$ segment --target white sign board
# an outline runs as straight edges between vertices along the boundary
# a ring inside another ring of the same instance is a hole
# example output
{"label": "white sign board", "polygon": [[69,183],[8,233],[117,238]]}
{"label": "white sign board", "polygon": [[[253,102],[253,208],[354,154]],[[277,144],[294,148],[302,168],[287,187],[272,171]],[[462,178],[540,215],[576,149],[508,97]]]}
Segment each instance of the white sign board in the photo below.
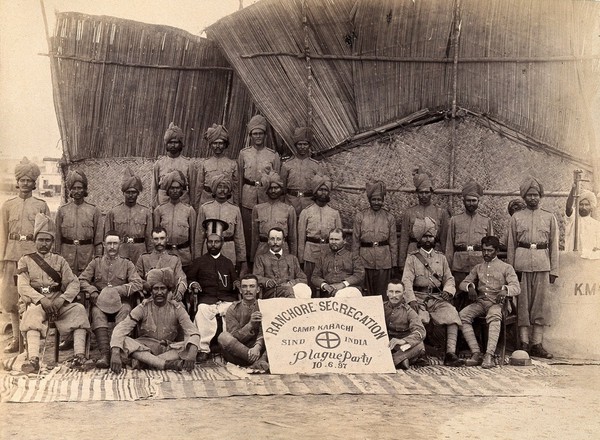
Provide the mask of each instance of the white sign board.
{"label": "white sign board", "polygon": [[262,316],[262,327],[267,349],[271,374],[306,373],[395,373],[395,369],[390,351],[388,347],[389,340],[385,323],[381,296],[359,298],[296,299],[282,298],[259,300],[259,305]]}

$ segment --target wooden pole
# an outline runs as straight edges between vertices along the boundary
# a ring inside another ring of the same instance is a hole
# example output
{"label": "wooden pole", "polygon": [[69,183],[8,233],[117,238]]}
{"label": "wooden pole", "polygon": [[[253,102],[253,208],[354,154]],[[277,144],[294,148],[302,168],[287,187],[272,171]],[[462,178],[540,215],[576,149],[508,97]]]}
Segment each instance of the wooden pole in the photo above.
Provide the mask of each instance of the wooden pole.
{"label": "wooden pole", "polygon": [[[451,130],[451,145],[449,169],[449,187],[454,189],[455,183],[456,153],[456,125],[457,103],[458,64],[459,58],[461,23],[460,12],[460,0],[455,0],[454,5],[454,11],[453,48],[454,52],[453,56],[452,77],[453,82],[452,87]],[[453,194],[449,196],[449,206],[452,207],[454,200]]]}

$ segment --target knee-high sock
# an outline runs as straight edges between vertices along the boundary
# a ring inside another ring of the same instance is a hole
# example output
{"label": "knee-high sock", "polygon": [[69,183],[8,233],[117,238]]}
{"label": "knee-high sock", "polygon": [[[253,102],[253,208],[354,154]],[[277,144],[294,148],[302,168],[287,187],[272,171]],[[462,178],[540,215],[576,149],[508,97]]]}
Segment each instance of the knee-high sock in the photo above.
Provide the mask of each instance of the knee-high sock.
{"label": "knee-high sock", "polygon": [[543,326],[534,324],[533,327],[532,341],[531,341],[533,346],[534,345],[541,344],[543,339],[543,330],[544,330]]}
{"label": "knee-high sock", "polygon": [[494,354],[495,352],[500,332],[501,322],[502,321],[496,320],[489,323],[488,328],[488,338],[486,352],[488,354]]}
{"label": "knee-high sock", "polygon": [[456,351],[456,347],[458,331],[458,325],[456,324],[450,324],[448,325],[447,326],[447,345],[446,352],[449,353],[455,353]]}
{"label": "knee-high sock", "polygon": [[74,342],[74,354],[77,355],[81,354],[85,354],[85,350],[86,338],[87,331],[84,329],[75,329],[72,334]]}
{"label": "knee-high sock", "polygon": [[148,351],[137,351],[133,353],[132,352],[131,357],[138,360],[142,362],[150,367],[162,370],[165,366],[165,360],[158,357],[154,355]]}
{"label": "knee-high sock", "polygon": [[41,336],[39,331],[35,330],[30,330],[26,332],[27,346],[29,360],[34,357],[39,357],[40,353],[40,340]]}
{"label": "knee-high sock", "polygon": [[480,349],[474,332],[472,324],[463,322],[461,329],[463,335],[470,349],[471,353],[480,353]]}
{"label": "knee-high sock", "polygon": [[529,327],[527,326],[520,326],[519,329],[520,339],[522,343],[529,343]]}
{"label": "knee-high sock", "polygon": [[12,328],[13,338],[17,339],[18,337],[19,339],[20,327],[20,322],[18,313],[10,313],[10,316]]}

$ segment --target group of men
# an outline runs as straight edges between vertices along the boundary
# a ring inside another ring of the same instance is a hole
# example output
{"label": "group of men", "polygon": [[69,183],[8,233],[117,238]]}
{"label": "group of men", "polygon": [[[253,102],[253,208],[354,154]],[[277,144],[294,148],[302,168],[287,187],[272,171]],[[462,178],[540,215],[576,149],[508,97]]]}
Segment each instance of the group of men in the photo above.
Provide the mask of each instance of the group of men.
{"label": "group of men", "polygon": [[[31,196],[40,170],[26,159],[16,167],[18,196],[3,204],[0,241],[3,276],[2,307],[11,317],[14,339],[4,351],[16,351],[19,331],[25,331],[29,358],[25,370],[39,369],[40,335],[46,334],[48,321],[53,321],[62,335],[74,334],[60,345],[74,345],[74,365],[85,365],[85,333],[92,328],[101,355],[95,366],[119,371],[121,355],[161,368],[190,369],[192,359],[207,360],[221,318],[224,330],[216,341],[232,360],[265,369],[267,365],[256,297],[352,297],[382,295],[390,329],[390,346],[400,366],[407,366],[407,359],[421,360],[426,323],[446,327],[446,366],[462,365],[455,352],[459,327],[473,353],[467,364],[491,367],[506,297],[518,296],[520,347],[534,356],[552,357],[542,346],[544,295],[558,274],[558,226],[553,214],[538,207],[545,190],[538,180],[527,177],[520,187],[522,201],[509,206],[520,208],[511,218],[506,239],[507,264],[497,259],[501,241],[494,236],[491,220],[477,211],[483,188],[472,180],[464,186],[462,194],[465,212],[453,217],[432,203],[433,186],[429,175],[418,168],[412,173],[418,202],[403,213],[398,241],[396,218],[384,206],[387,185],[380,181],[366,183],[369,208],[358,211],[353,222],[351,246],[348,250],[339,212],[329,206],[332,185],[321,164],[310,157],[310,131],[303,127],[294,131],[295,157],[281,164],[277,153],[265,147],[266,120],[256,115],[248,124],[250,146],[241,150],[237,163],[223,154],[229,143],[226,127],[215,124],[204,134],[214,154],[196,165],[182,155],[184,133],[171,123],[164,137],[167,154],[156,161],[152,186],[153,210],[136,202],[143,186],[140,178],[127,168],[121,187],[125,201],[108,212],[103,230],[100,226],[100,209],[86,201],[88,181],[83,171],[70,171],[65,184],[72,201],[59,208],[54,229],[46,202]],[[471,326],[475,317],[485,315],[490,328],[487,347],[483,356]],[[579,214],[588,231],[596,227],[589,216],[596,201],[591,191],[579,196]],[[89,300],[91,321],[78,301]],[[20,326],[18,300],[27,306]],[[135,326],[139,329],[137,340],[127,336]],[[571,216],[573,199],[569,197],[566,215]],[[185,333],[184,345],[171,338]],[[109,329],[111,320],[117,323],[111,339]],[[588,252],[600,251],[595,243]]]}

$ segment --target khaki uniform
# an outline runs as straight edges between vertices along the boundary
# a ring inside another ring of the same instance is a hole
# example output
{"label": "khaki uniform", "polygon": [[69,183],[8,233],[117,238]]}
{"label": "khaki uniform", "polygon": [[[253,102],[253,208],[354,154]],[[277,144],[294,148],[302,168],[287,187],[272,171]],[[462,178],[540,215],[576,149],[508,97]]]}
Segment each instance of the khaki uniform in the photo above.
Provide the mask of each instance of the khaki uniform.
{"label": "khaki uniform", "polygon": [[[341,217],[339,211],[332,208],[328,205],[321,207],[314,203],[301,212],[298,222],[298,258],[300,262],[308,262],[315,263],[321,255],[325,254],[329,251],[328,240],[329,231],[334,228],[342,228]],[[318,243],[310,240],[319,240],[322,242]]]}
{"label": "khaki uniform", "polygon": [[239,186],[238,165],[236,161],[224,156],[219,158],[212,156],[199,162],[196,167],[196,173],[195,182],[196,188],[194,192],[195,196],[192,206],[198,207],[205,203],[209,202],[213,200],[212,191],[211,187],[215,176],[223,174],[230,178],[232,183],[232,190],[233,204],[237,205],[239,196]]}
{"label": "khaki uniform", "polygon": [[149,271],[153,269],[170,268],[172,269],[177,283],[173,300],[181,301],[187,288],[187,280],[186,275],[183,271],[181,262],[178,256],[170,254],[167,251],[159,252],[155,251],[141,254],[138,259],[135,266],[138,273],[143,280],[145,280]]}
{"label": "khaki uniform", "polygon": [[154,210],[153,217],[153,222],[155,226],[163,226],[167,231],[167,235],[169,240],[168,247],[169,251],[180,258],[183,268],[190,264],[194,257],[194,249],[197,217],[194,208],[187,204],[180,202],[174,204],[169,201],[160,205]]}
{"label": "khaki uniform", "polygon": [[436,238],[436,249],[444,252],[447,239],[447,231],[449,218],[449,214],[446,210],[433,205],[423,206],[419,204],[411,207],[406,210],[402,217],[399,250],[398,265],[400,268],[404,267],[407,257],[410,252],[414,252],[417,248],[417,241],[413,235],[412,230],[415,218],[423,219],[426,217],[430,217],[435,220],[438,231]]}
{"label": "khaki uniform", "polygon": [[313,203],[312,198],[313,194],[312,192],[311,181],[315,175],[325,175],[325,167],[318,161],[309,157],[302,159],[294,157],[284,162],[281,166],[281,175],[285,188],[287,202],[291,204],[294,208],[298,217],[302,210],[306,208]]}
{"label": "khaki uniform", "polygon": [[257,255],[252,273],[257,276],[259,283],[264,286],[268,279],[273,279],[278,287],[263,291],[263,299],[282,296],[294,298],[295,296],[292,288],[292,284],[301,283],[307,283],[307,277],[300,267],[297,257],[293,255],[285,253],[279,258],[270,251],[264,254]]}
{"label": "khaki uniform", "polygon": [[426,331],[417,313],[404,303],[393,305],[387,301],[383,303],[384,309],[384,314],[389,338],[403,339],[410,347],[403,352],[398,346],[393,353],[394,364],[397,365],[405,359],[413,359],[419,356],[425,349],[423,341],[426,335]]}
{"label": "khaki uniform", "polygon": [[297,253],[297,230],[296,213],[293,207],[280,201],[269,201],[255,206],[252,211],[252,245],[251,256],[253,261],[256,255],[269,252],[268,237],[269,230],[274,227],[278,227],[283,229],[286,240],[284,244],[284,251],[296,255]]}
{"label": "khaki uniform", "polygon": [[[178,170],[182,172],[185,177],[190,191],[194,188],[191,176],[192,178],[191,172],[192,164],[190,158],[181,155],[176,158],[172,158],[168,156],[160,156],[155,163],[153,169],[152,196],[152,206],[155,208],[164,203],[168,202],[169,198],[165,190],[159,189],[159,185],[162,178],[171,172]],[[184,191],[180,201],[189,204],[191,199],[188,191]]]}
{"label": "khaki uniform", "polygon": [[481,238],[493,235],[493,227],[491,219],[476,212],[474,215],[463,213],[451,218],[450,217],[445,249],[445,254],[452,271],[457,272],[469,273],[474,266],[482,262],[481,247]]}
{"label": "khaki uniform", "polygon": [[138,260],[139,256],[143,253],[152,249],[152,240],[151,233],[153,226],[153,222],[151,212],[149,208],[141,204],[137,204],[132,207],[127,206],[124,202],[113,208],[107,213],[104,228],[105,232],[111,230],[115,230],[121,235],[123,242],[120,247],[119,253],[122,257],[127,258],[134,262]]}
{"label": "khaki uniform", "polygon": [[199,256],[207,253],[205,240],[206,232],[202,225],[203,221],[207,219],[220,219],[228,224],[227,230],[223,231],[223,238],[224,242],[221,251],[223,255],[232,261],[234,265],[246,261],[246,242],[244,234],[244,227],[242,221],[242,216],[239,208],[228,201],[221,203],[215,200],[213,200],[204,204],[199,208],[196,233],[196,250],[195,254]]}
{"label": "khaki uniform", "polygon": [[[75,275],[79,275],[93,258],[101,253],[101,244],[103,240],[103,232],[100,226],[101,212],[99,208],[94,205],[84,201],[80,206],[72,201],[58,208],[56,219],[56,238],[55,247],[56,251],[64,257],[71,267]],[[87,241],[89,244],[82,244],[81,241]],[[77,240],[79,244],[74,243]]]}
{"label": "khaki uniform", "polygon": [[361,289],[364,279],[365,270],[359,256],[355,255],[346,248],[343,248],[335,253],[330,250],[327,254],[321,255],[315,266],[312,276],[312,284],[319,288],[323,283],[332,284],[339,283],[345,281],[351,286]]}
{"label": "khaki uniform", "polygon": [[15,197],[4,202],[0,210],[0,261],[4,263],[2,274],[2,281],[0,285],[0,296],[2,308],[7,313],[18,313],[18,300],[19,296],[15,280],[17,263],[22,256],[26,254],[36,252],[33,236],[35,214],[40,213],[51,215],[48,206],[44,200],[34,197],[23,198]]}

